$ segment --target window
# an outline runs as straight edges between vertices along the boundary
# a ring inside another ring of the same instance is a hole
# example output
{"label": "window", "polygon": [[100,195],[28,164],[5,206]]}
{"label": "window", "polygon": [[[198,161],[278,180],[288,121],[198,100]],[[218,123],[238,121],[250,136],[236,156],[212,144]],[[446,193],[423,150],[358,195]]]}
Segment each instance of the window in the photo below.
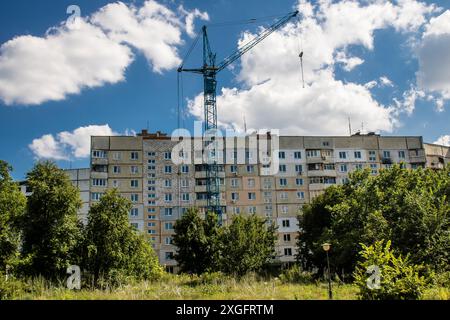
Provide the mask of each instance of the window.
{"label": "window", "polygon": [[377,174],[377,164],[370,164],[371,172],[373,174]]}
{"label": "window", "polygon": [[234,202],[235,201],[239,200],[239,193],[235,192],[231,193],[231,198]]}
{"label": "window", "polygon": [[370,151],[369,152],[369,161],[376,161],[376,152],[372,150]]}
{"label": "window", "polygon": [[150,229],[152,230],[147,230],[148,234],[156,234],[156,230]]}
{"label": "window", "polygon": [[131,223],[130,225],[136,230],[138,230],[139,226],[138,223]]}
{"label": "window", "polygon": [[148,200],[148,205],[154,206],[155,204],[156,206],[156,201],[154,200]]}
{"label": "window", "polygon": [[183,165],[181,168],[182,173],[189,173],[189,166],[187,165]]}
{"label": "window", "polygon": [[155,165],[151,165],[147,167],[149,171],[155,171],[156,170],[156,166]]}
{"label": "window", "polygon": [[299,186],[303,186],[304,183],[303,180],[304,179],[298,178],[296,180],[296,185]]}
{"label": "window", "polygon": [[154,180],[149,180],[147,181],[148,185],[155,185],[156,183],[156,181]]}
{"label": "window", "polygon": [[398,154],[400,159],[405,159],[405,151],[399,151]]}
{"label": "window", "polygon": [[92,182],[92,186],[106,187],[107,185],[107,180],[105,179],[93,179]]}
{"label": "window", "polygon": [[233,207],[233,213],[236,214],[240,214],[240,208],[238,207]]}
{"label": "window", "polygon": [[324,170],[335,170],[335,165],[333,164],[327,163],[329,164],[324,164]]}
{"label": "window", "polygon": [[249,206],[248,209],[248,213],[251,214],[256,214],[256,207],[254,206]]}
{"label": "window", "polygon": [[189,187],[189,180],[187,179],[182,179],[181,182],[181,187],[185,188]]}
{"label": "window", "polygon": [[171,160],[172,156],[171,158],[171,152],[165,152],[164,155],[164,159],[167,160]]}
{"label": "window", "polygon": [[301,152],[300,151],[296,151],[295,153],[294,151],[294,159],[301,159]]}
{"label": "window", "polygon": [[239,186],[239,180],[237,179],[231,179],[231,187],[235,188]]}
{"label": "window", "polygon": [[329,142],[327,141],[323,141],[322,145],[325,146],[329,146]]}
{"label": "window", "polygon": [[291,235],[289,234],[284,234],[283,236],[283,240],[286,242],[290,242],[291,240]]}
{"label": "window", "polygon": [[287,186],[287,179],[286,178],[283,178],[279,179],[280,186]]}
{"label": "window", "polygon": [[131,180],[130,184],[131,188],[138,188],[139,184],[138,180]]}
{"label": "window", "polygon": [[284,248],[284,255],[287,256],[292,256],[292,248]]}
{"label": "window", "polygon": [[149,159],[148,162],[148,164],[156,164],[156,160],[154,159]]}
{"label": "window", "polygon": [[255,200],[256,198],[256,193],[252,192],[249,192],[248,195],[248,200]]}
{"label": "window", "polygon": [[168,165],[166,165],[164,171],[167,175],[168,174],[172,173],[172,166]]}
{"label": "window", "polygon": [[342,164],[341,166],[340,164],[340,172],[347,172],[347,165],[346,164]]}
{"label": "window", "polygon": [[121,167],[119,166],[113,166],[113,173],[116,174],[120,174],[121,172]]}
{"label": "window", "polygon": [[255,186],[255,179],[248,179],[248,187],[250,188],[254,188]]}
{"label": "window", "polygon": [[279,154],[279,159],[285,159],[285,152],[284,151],[280,151]]}
{"label": "window", "polygon": [[288,214],[289,212],[289,207],[285,205],[281,207],[281,210],[283,214]]}
{"label": "window", "polygon": [[155,199],[156,198],[156,194],[152,193],[149,193],[148,196],[149,199]]}
{"label": "window", "polygon": [[154,227],[157,225],[153,222],[149,222],[148,224],[147,222],[147,226],[150,227]]}
{"label": "window", "polygon": [[306,153],[307,158],[315,157],[319,157],[319,150],[307,150]]}
{"label": "window", "polygon": [[147,153],[148,157],[155,157],[156,155],[156,153],[154,152],[149,152]]}
{"label": "window", "polygon": [[188,202],[190,200],[190,196],[189,193],[183,193],[182,196],[182,201]]}
{"label": "window", "polygon": [[134,202],[139,202],[139,195],[137,194],[131,194],[131,201]]}
{"label": "window", "polygon": [[131,166],[130,170],[131,172],[131,174],[138,174],[138,167],[136,166]]}
{"label": "window", "polygon": [[165,184],[164,184],[166,188],[170,188],[172,185],[172,181],[169,179],[165,179]]}
{"label": "window", "polygon": [[156,209],[154,208],[149,208],[146,210],[150,213],[155,213],[156,211]]}
{"label": "window", "polygon": [[131,152],[130,157],[131,160],[138,160],[139,158],[139,153],[137,152]]}
{"label": "window", "polygon": [[148,215],[148,220],[156,220],[156,215]]}
{"label": "window", "polygon": [[171,202],[172,200],[172,195],[171,193],[167,193],[166,195],[165,193],[165,202]]}
{"label": "window", "polygon": [[173,238],[171,237],[165,237],[165,244],[168,245],[172,245],[173,242]]}
{"label": "window", "polygon": [[280,195],[280,199],[283,200],[287,200],[288,198],[288,193],[286,192],[281,192]]}
{"label": "window", "polygon": [[290,220],[285,219],[287,220],[282,220],[282,227],[286,228],[290,227]]}
{"label": "window", "polygon": [[304,199],[305,197],[305,195],[303,191],[299,191],[298,193],[297,191],[297,198],[300,199]]}
{"label": "window", "polygon": [[253,158],[253,152],[251,151],[246,151],[246,158],[250,160],[251,159]]}
{"label": "window", "polygon": [[114,152],[113,155],[113,160],[121,160],[121,153],[119,152]]}
{"label": "window", "polygon": [[166,222],[165,225],[165,229],[168,230],[173,230],[173,223],[171,222]]}
{"label": "window", "polygon": [[362,170],[363,168],[363,164],[355,164],[355,169],[358,170]]}
{"label": "window", "polygon": [[94,158],[98,158],[103,159],[107,157],[107,152],[103,150],[93,150],[92,153],[92,157]]}
{"label": "window", "polygon": [[165,260],[173,260],[173,256],[174,256],[173,252],[166,252],[165,255]]}
{"label": "window", "polygon": [[390,151],[383,151],[383,157],[386,158],[390,158]]}
{"label": "window", "polygon": [[91,200],[94,201],[99,201],[101,197],[104,194],[100,193],[91,193]]}
{"label": "window", "polygon": [[119,181],[117,180],[113,180],[113,186],[114,188],[118,188],[119,186]]}
{"label": "window", "polygon": [[359,151],[355,151],[354,154],[355,159],[361,159],[362,157],[361,152]]}
{"label": "window", "polygon": [[232,173],[236,173],[238,172],[238,168],[237,165],[231,165],[230,168],[230,172]]}
{"label": "window", "polygon": [[303,170],[302,165],[295,165],[295,171],[298,173],[302,173]]}
{"label": "window", "polygon": [[272,182],[270,178],[265,178],[264,181],[264,187],[265,189],[269,189],[272,188]]}
{"label": "window", "polygon": [[247,165],[247,172],[249,173],[253,173],[254,171],[254,166],[252,165]]}
{"label": "window", "polygon": [[342,159],[346,159],[346,157],[347,153],[343,151],[339,152],[339,158]]}
{"label": "window", "polygon": [[287,171],[286,166],[287,165],[282,164],[284,165],[279,165],[279,172],[286,172]]}
{"label": "window", "polygon": [[133,217],[137,217],[139,215],[139,211],[138,208],[132,208],[130,211],[130,216]]}
{"label": "window", "polygon": [[164,208],[164,215],[167,216],[172,216],[173,214],[173,208]]}

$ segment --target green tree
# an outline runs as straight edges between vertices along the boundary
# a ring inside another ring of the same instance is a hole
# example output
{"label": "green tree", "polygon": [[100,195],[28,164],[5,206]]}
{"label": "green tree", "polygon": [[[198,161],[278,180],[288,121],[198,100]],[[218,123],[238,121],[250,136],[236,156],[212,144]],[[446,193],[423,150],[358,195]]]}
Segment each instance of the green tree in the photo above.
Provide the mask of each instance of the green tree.
{"label": "green tree", "polygon": [[276,231],[276,227],[273,225],[268,226],[265,220],[253,215],[246,217],[238,215],[233,218],[232,222],[224,231],[221,237],[221,241],[223,248],[223,252],[221,260],[221,268],[224,273],[242,276],[248,272],[259,271],[273,259],[275,254]]}
{"label": "green tree", "polygon": [[328,188],[324,194],[314,199],[310,205],[305,206],[299,217],[299,261],[312,266],[323,268],[325,261],[320,244],[326,241],[333,243],[330,258],[333,269],[339,273],[343,270],[347,275],[353,271],[358,260],[359,242],[369,246],[378,240],[391,239],[393,248],[403,255],[410,253],[411,263],[426,263],[429,268],[439,272],[449,270],[450,238],[450,206],[449,201],[450,167],[437,171],[429,169],[408,170],[396,165],[390,169],[380,170],[380,174],[376,176],[371,175],[369,170],[353,172],[350,176],[350,181],[343,185]]}
{"label": "green tree", "polygon": [[67,175],[52,162],[47,161],[37,163],[33,169],[27,174],[27,181],[32,190],[32,194],[28,199],[26,211],[22,219],[23,239],[23,255],[29,263],[23,271],[31,275],[41,275],[50,279],[55,279],[65,274],[67,266],[79,263],[80,259],[78,251],[82,234],[81,224],[78,219],[77,214],[81,206],[81,202],[78,189],[73,186]]}
{"label": "green tree", "polygon": [[106,280],[109,284],[113,284],[126,278],[143,279],[153,279],[159,277],[163,271],[153,250],[149,242],[130,225],[128,218],[129,212],[132,206],[130,201],[120,196],[117,190],[113,189],[106,192],[101,198],[99,202],[91,207],[88,217],[88,223],[85,234],[84,259],[83,265],[94,278],[95,284],[99,284],[101,280]]}
{"label": "green tree", "polygon": [[12,168],[4,161],[0,160],[0,272],[6,272],[7,267],[15,264],[19,255],[20,235],[19,221],[25,211],[26,203],[26,198],[20,191],[18,184],[14,183],[10,175]]}
{"label": "green tree", "polygon": [[190,208],[174,225],[175,233],[173,239],[173,244],[177,247],[177,251],[174,257],[176,260],[182,272],[200,274],[209,271],[218,271],[220,267],[220,261],[221,246],[219,242],[221,230],[218,225],[218,218],[216,214],[212,213],[207,213],[204,220],[201,218],[196,208]]}

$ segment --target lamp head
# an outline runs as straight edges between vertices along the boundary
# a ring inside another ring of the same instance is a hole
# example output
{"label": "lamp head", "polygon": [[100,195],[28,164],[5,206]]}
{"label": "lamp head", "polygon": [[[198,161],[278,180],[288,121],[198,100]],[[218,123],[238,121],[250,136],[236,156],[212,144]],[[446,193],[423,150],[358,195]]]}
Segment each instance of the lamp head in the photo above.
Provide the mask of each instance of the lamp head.
{"label": "lamp head", "polygon": [[324,243],[322,246],[324,251],[328,252],[330,250],[331,246],[331,244],[329,243]]}

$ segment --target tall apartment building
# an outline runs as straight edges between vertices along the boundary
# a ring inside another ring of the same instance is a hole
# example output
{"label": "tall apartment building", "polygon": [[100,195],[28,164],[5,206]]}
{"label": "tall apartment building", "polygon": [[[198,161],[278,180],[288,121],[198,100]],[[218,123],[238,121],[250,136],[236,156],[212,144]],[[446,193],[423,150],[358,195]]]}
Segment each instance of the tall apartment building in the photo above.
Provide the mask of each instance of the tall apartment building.
{"label": "tall apartment building", "polygon": [[[222,138],[222,144],[227,147],[221,156],[225,160],[223,165],[219,165],[220,189],[220,203],[223,209],[223,221],[227,224],[235,214],[258,214],[278,226],[277,262],[284,263],[293,261],[296,253],[297,215],[302,206],[331,185],[345,183],[351,171],[362,168],[370,168],[373,174],[396,163],[412,169],[427,166],[426,148],[437,154],[439,148],[424,145],[421,137],[391,137],[370,134],[336,137],[314,137],[257,135],[253,137],[257,143],[251,143],[251,136],[240,145],[235,138]],[[196,139],[187,138],[183,141],[192,142],[178,154],[184,159],[195,159],[181,164],[175,161],[174,147],[180,143],[161,133],[149,133],[145,130],[135,137],[91,137],[90,203],[96,203],[107,188],[116,188],[134,204],[129,216],[131,225],[145,234],[151,240],[162,264],[172,271],[177,266],[173,256],[176,249],[172,244],[173,225],[183,212],[193,205],[203,210],[206,205],[206,172],[201,160],[197,161]],[[277,145],[266,150],[259,140],[272,141],[277,138]],[[271,172],[266,157],[272,157],[272,167],[275,162],[277,169]],[[450,152],[441,150],[439,154],[447,152],[442,158],[448,163]]]}

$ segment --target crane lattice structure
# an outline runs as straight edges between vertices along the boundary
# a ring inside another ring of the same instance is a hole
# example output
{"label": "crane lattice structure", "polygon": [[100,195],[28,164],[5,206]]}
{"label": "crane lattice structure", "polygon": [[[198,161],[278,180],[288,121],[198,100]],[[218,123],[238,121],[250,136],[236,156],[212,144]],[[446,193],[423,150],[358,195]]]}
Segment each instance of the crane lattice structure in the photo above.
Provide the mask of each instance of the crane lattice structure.
{"label": "crane lattice structure", "polygon": [[[262,32],[252,40],[236,50],[221,62],[216,65],[216,53],[212,52],[207,32],[207,26],[202,26],[203,46],[203,67],[191,69],[184,67],[184,60],[178,69],[178,73],[187,72],[203,75],[204,83],[204,135],[208,135],[203,148],[208,150],[205,163],[206,168],[206,178],[207,210],[214,212],[219,216],[220,223],[222,220],[222,209],[220,203],[220,189],[219,166],[217,162],[218,153],[217,150],[217,142],[214,138],[218,128],[217,117],[217,107],[216,98],[217,82],[216,77],[218,73],[226,68],[278,29],[285,25],[288,21],[297,16],[299,12],[295,11],[284,16]],[[198,41],[198,37],[189,51],[188,56]]]}

